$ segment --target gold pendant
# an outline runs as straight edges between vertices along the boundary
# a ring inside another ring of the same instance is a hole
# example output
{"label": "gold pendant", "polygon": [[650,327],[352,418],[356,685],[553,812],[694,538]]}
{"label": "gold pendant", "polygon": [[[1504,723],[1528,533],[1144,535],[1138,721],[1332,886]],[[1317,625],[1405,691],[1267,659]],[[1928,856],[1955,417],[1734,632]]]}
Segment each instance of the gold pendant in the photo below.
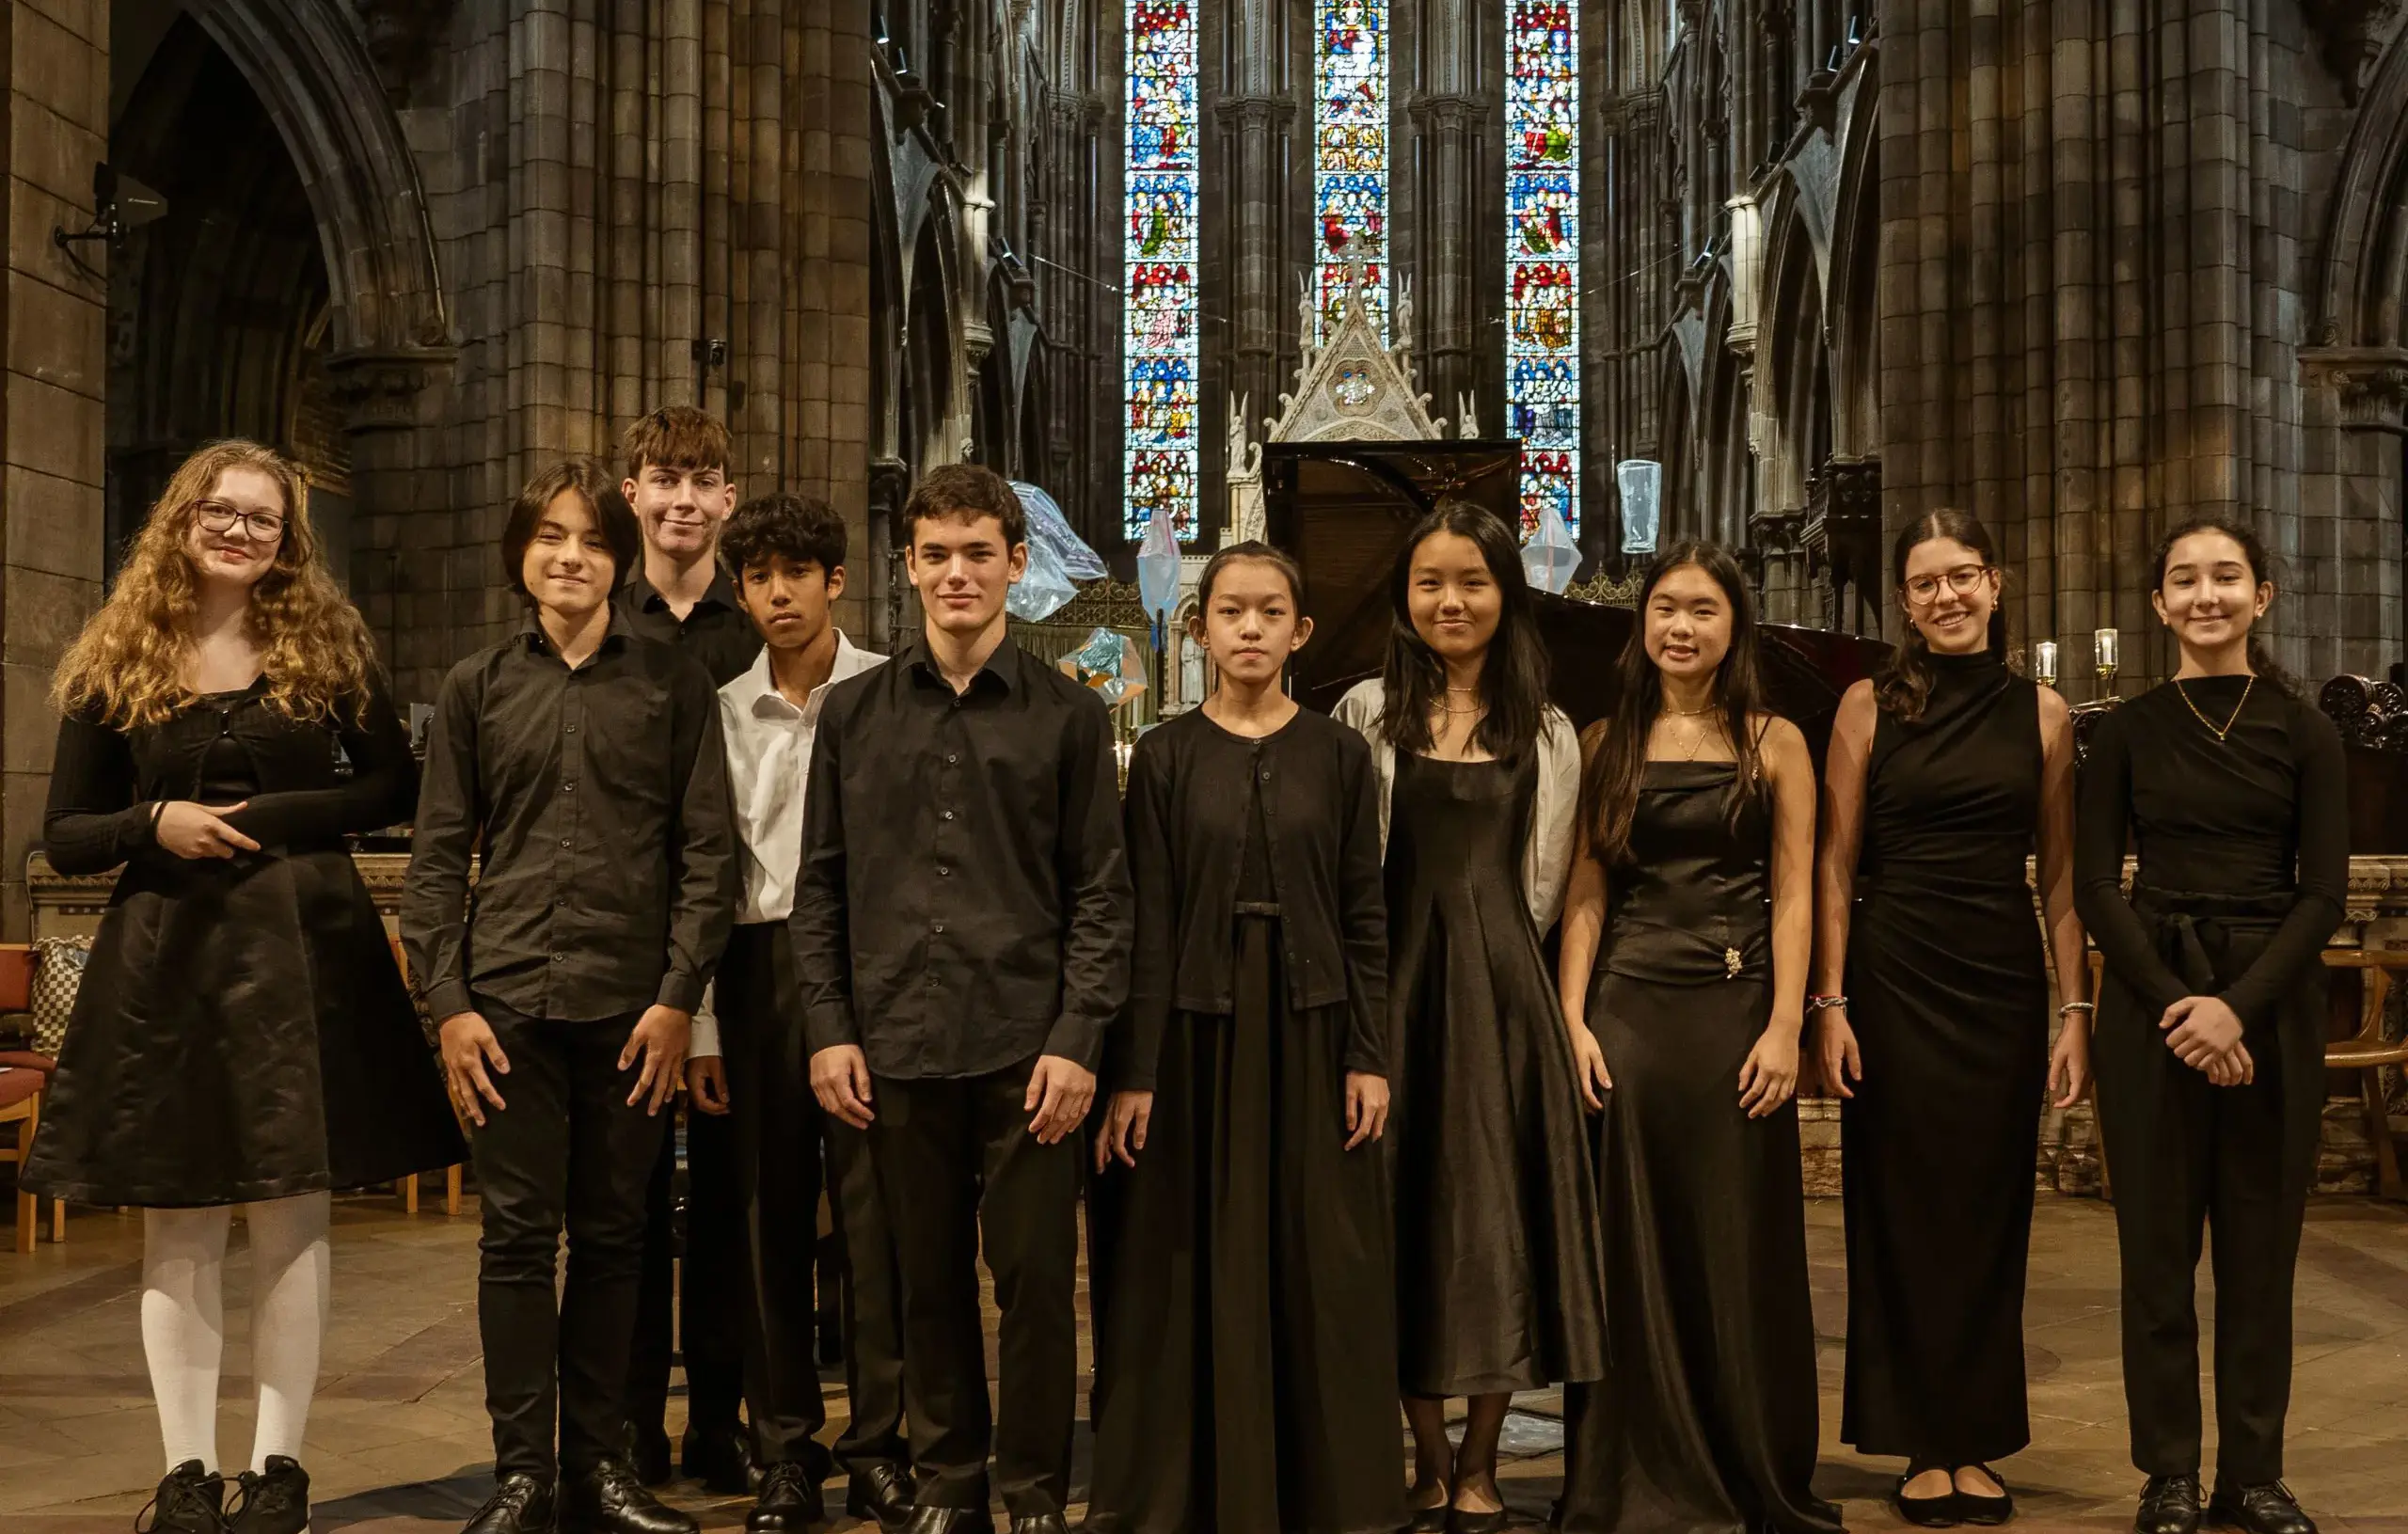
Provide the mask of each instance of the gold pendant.
{"label": "gold pendant", "polygon": [[1735,947],[1726,946],[1723,957],[1726,968],[1726,979],[1738,977],[1743,966],[1742,957],[1739,950]]}

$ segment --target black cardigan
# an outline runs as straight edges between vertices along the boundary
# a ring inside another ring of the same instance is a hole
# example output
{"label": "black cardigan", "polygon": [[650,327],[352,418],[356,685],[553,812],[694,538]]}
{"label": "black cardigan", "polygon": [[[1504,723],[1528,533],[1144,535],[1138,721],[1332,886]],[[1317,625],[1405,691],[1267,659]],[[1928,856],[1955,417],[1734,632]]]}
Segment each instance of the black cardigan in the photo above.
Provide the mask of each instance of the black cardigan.
{"label": "black cardigan", "polygon": [[1113,1090],[1151,1091],[1170,1010],[1227,1015],[1234,1004],[1232,912],[1250,816],[1249,777],[1259,774],[1271,874],[1281,909],[1281,941],[1291,1007],[1345,1006],[1349,1015],[1346,1070],[1385,1074],[1386,937],[1377,778],[1361,735],[1308,709],[1270,736],[1255,741],[1224,731],[1198,708],[1146,733],[1133,751],[1124,813],[1138,909],[1129,1030],[1117,1045],[1108,1084]]}

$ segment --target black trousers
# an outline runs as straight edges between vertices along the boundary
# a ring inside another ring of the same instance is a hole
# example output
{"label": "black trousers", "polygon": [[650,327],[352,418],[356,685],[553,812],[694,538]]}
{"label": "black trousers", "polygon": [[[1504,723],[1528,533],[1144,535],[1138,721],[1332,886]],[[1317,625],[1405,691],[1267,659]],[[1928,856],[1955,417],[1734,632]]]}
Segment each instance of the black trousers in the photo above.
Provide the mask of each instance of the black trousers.
{"label": "black trousers", "polygon": [[[485,1106],[485,1124],[471,1131],[471,1148],[482,1194],[479,1317],[498,1474],[526,1473],[548,1479],[557,1466],[578,1472],[625,1448],[623,1404],[643,1245],[644,1189],[667,1122],[626,1102],[639,1072],[617,1066],[636,1017],[577,1022],[525,1017],[485,997],[476,1003],[496,1035],[511,1067],[496,1083],[508,1107]],[[556,1259],[563,1226],[567,1234],[566,1276],[555,1298]]]}
{"label": "black trousers", "polygon": [[[985,1510],[989,1504],[987,1463],[991,1445],[1003,1500],[1013,1518],[1059,1513],[1067,1508],[1075,1405],[1075,1290],[1082,1133],[1045,1147],[1029,1133],[1024,1098],[1035,1057],[988,1076],[958,1079],[876,1079],[870,1143],[903,1275],[905,1395],[921,1507]],[[977,1266],[983,1249],[1000,1309],[998,1425],[989,1408]]]}
{"label": "black trousers", "polygon": [[2204,1226],[2212,1238],[2218,1483],[2236,1487],[2280,1479],[2291,1368],[2293,1273],[2320,1136],[2322,1101],[2322,975],[2317,973],[2272,1027],[2249,1029],[2244,1039],[2257,1067],[2253,1084],[2220,1088],[2172,1054],[2150,1014],[2114,986],[2111,972],[2095,1045],[2099,1118],[2113,1186],[2122,1263],[2122,1352],[2134,1463],[2150,1476],[2197,1473],[2202,1462],[2202,1431],[2194,1286]]}
{"label": "black trousers", "polygon": [[735,1430],[742,1400],[745,1271],[742,1202],[736,1185],[734,1131],[728,1117],[689,1113],[685,1136],[688,1185],[681,1282],[673,1183],[677,1154],[677,1136],[666,1134],[647,1184],[643,1264],[626,1415],[638,1431],[658,1431],[663,1424],[673,1365],[681,1355],[686,1371],[689,1424],[695,1428]]}
{"label": "black trousers", "polygon": [[[817,1372],[816,1279],[838,1291],[851,1415],[833,1453],[846,1466],[909,1460],[902,1431],[901,1297],[893,1247],[864,1133],[824,1115],[808,1086],[807,1054],[785,925],[766,923],[737,925],[718,973],[717,1002],[724,1066],[729,1083],[735,1181],[747,1261],[742,1376],[757,1456],[762,1463],[799,1463],[817,1480],[829,1474],[831,1455],[815,1438],[827,1420]],[[824,1252],[816,1238],[816,1213],[824,1178],[838,1239]]]}

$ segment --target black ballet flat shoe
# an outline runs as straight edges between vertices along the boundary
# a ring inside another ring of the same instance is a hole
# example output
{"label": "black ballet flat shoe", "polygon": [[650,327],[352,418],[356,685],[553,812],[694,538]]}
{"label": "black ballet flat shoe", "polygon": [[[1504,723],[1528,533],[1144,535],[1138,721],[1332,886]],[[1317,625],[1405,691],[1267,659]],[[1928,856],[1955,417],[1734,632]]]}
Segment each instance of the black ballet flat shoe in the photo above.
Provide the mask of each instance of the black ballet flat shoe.
{"label": "black ballet flat shoe", "polygon": [[2253,1534],[2317,1534],[2317,1525],[2303,1511],[2284,1482],[2276,1481],[2237,1488],[2219,1485],[2208,1510],[2209,1517]]}
{"label": "black ballet flat shoe", "polygon": [[2143,1489],[2133,1525],[2135,1534],[2196,1534],[2201,1515],[2201,1489],[2195,1474],[2151,1477]]}
{"label": "black ballet flat shoe", "polygon": [[1447,1534],[1499,1534],[1510,1526],[1512,1514],[1502,1507],[1492,1511],[1477,1511],[1449,1507],[1444,1526]]}
{"label": "black ballet flat shoe", "polygon": [[680,1468],[685,1478],[698,1481],[713,1494],[724,1496],[741,1495],[758,1491],[760,1472],[754,1463],[750,1436],[739,1425],[699,1428],[689,1427],[681,1439]]}
{"label": "black ballet flat shoe", "polygon": [[1923,1471],[1920,1466],[1900,1477],[1891,1499],[1894,1510],[1903,1521],[1921,1527],[1942,1528],[1956,1526],[1962,1520],[1959,1513],[1960,1494],[1953,1490],[1941,1495],[1909,1497],[1905,1493],[1906,1485]]}
{"label": "black ballet flat shoe", "polygon": [[987,1510],[917,1506],[905,1525],[905,1534],[993,1534],[992,1518]]}
{"label": "black ballet flat shoe", "polygon": [[1978,1470],[2000,1487],[2000,1494],[1995,1496],[1966,1492],[1959,1486],[1954,1492],[1958,1520],[1962,1524],[1980,1526],[1998,1526],[2008,1523],[2014,1516],[2015,1506],[2012,1495],[2004,1480],[1988,1464],[1977,1463],[1955,1468]]}
{"label": "black ballet flat shoe", "polygon": [[908,1468],[891,1462],[866,1461],[847,1465],[848,1484],[845,1505],[847,1513],[853,1518],[875,1521],[883,1534],[899,1534],[914,1516],[914,1487]]}
{"label": "black ballet flat shoe", "polygon": [[524,1473],[515,1473],[501,1478],[493,1494],[464,1527],[463,1534],[550,1534],[556,1525],[553,1484]]}
{"label": "black ballet flat shoe", "polygon": [[800,1464],[788,1462],[773,1464],[765,1472],[756,1502],[748,1512],[744,1523],[749,1534],[803,1534],[804,1529],[826,1520],[822,1488]]}
{"label": "black ballet flat shoe", "polygon": [[269,1456],[264,1473],[242,1472],[236,1491],[237,1501],[230,1508],[226,1523],[230,1534],[306,1534],[309,1527],[309,1479],[306,1471],[291,1456]]}
{"label": "black ballet flat shoe", "polygon": [[225,1479],[218,1473],[207,1471],[199,1460],[188,1460],[175,1466],[161,1479],[150,1502],[137,1514],[134,1525],[137,1534],[220,1534],[224,1527]]}
{"label": "black ballet flat shoe", "polygon": [[1451,1489],[1442,1487],[1443,1494],[1438,1502],[1427,1507],[1410,1509],[1406,1534],[1446,1534],[1451,1510]]}
{"label": "black ballet flat shoe", "polygon": [[607,1458],[584,1472],[563,1476],[559,1491],[556,1523],[560,1534],[699,1534],[699,1522],[684,1512],[665,1506],[639,1482],[631,1466],[623,1458]]}

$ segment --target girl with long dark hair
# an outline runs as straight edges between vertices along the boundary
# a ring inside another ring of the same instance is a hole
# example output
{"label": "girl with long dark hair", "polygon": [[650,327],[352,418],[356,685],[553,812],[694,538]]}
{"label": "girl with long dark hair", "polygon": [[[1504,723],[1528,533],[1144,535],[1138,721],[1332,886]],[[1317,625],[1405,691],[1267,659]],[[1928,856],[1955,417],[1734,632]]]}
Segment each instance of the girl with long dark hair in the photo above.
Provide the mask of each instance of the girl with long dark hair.
{"label": "girl with long dark hair", "polygon": [[[2290,1373],[2292,1276],[2321,1128],[2326,991],[2320,952],[2343,919],[2349,861],[2345,760],[2335,726],[2288,688],[2251,638],[2275,593],[2265,548],[2248,527],[2211,519],[2177,527],[2156,550],[2149,596],[2180,652],[2174,678],[2110,712],[2097,731],[2082,776],[2076,854],[2076,907],[2106,960],[2096,1040],[2100,1124],[2114,1178],[2122,1266],[2123,1363],[2134,1463],[2148,1478],[2134,1525],[2141,1534],[2191,1534],[2200,1521],[2201,1420],[2194,1288],[2204,1221],[2213,1226],[2218,1462],[2212,1513],[2254,1534],[2312,1534],[2313,1526],[2280,1479]],[[2129,897],[2120,887],[2128,834],[2139,860]]]}
{"label": "girl with long dark hair", "polygon": [[[1824,781],[1813,1009],[1823,1080],[1842,1102],[1849,1306],[1843,1438],[1865,1453],[1908,1459],[1894,1499],[1902,1518],[1925,1526],[2005,1522],[2013,1503],[1985,1462],[2017,1452],[2029,1441],[2021,1321],[2041,1091],[2068,1107],[2087,1089],[2089,1028],[2084,937],[2072,909],[2073,755],[2069,711],[2059,695],[2008,671],[2001,572],[1989,532],[1967,513],[1942,509],[1902,529],[1893,546],[1893,578],[1909,631],[1883,675],[1850,687],[1835,719]],[[2051,1052],[2048,967],[2024,864],[2035,852],[2060,995],[2062,1028]]]}
{"label": "girl with long dark hair", "polygon": [[[293,1534],[309,1525],[309,1478],[299,1461],[329,1310],[329,1191],[381,1182],[463,1159],[436,1064],[344,838],[408,819],[418,776],[362,621],[327,573],[298,468],[265,445],[232,439],[205,446],[178,467],[148,517],[109,595],[59,663],[52,696],[62,716],[44,830],[49,860],[63,874],[119,873],[97,937],[24,1178],[27,1188],[78,1203],[139,1207],[145,1212],[141,1327],[168,1465],[150,1511],[157,1534]],[[231,1213],[241,1205],[252,1256],[251,1352],[259,1403],[250,1467],[229,1479],[217,1455],[216,1407],[224,1337],[224,1267]]]}
{"label": "girl with long dark hair", "polygon": [[1560,1004],[1578,1042],[1581,1091],[1603,1111],[1593,1154],[1606,1230],[1608,1366],[1602,1384],[1567,1391],[1567,1460],[1560,1526],[1567,1530],[1820,1534],[1839,1528],[1837,1511],[1812,1493],[1818,1433],[1814,1328],[1808,1285],[1796,1090],[1811,937],[1814,769],[1802,734],[1762,705],[1756,629],[1743,576],[1727,550],[1687,541],[1663,551],[1647,571],[1612,715],[1589,731],[1559,973]]}
{"label": "girl with long dark hair", "polygon": [[[1370,739],[1379,784],[1388,925],[1388,1036],[1401,1381],[1417,1447],[1412,1528],[1490,1534],[1507,1522],[1495,1481],[1496,1447],[1512,1391],[1600,1377],[1604,1368],[1600,1245],[1571,1039],[1549,986],[1539,941],[1560,905],[1577,790],[1577,744],[1568,720],[1546,702],[1545,658],[1513,531],[1482,507],[1447,499],[1416,524],[1392,572],[1393,630],[1384,676],[1351,690],[1334,713]],[[1471,1398],[1461,1449],[1449,1446],[1443,1403],[1451,1396]]]}

